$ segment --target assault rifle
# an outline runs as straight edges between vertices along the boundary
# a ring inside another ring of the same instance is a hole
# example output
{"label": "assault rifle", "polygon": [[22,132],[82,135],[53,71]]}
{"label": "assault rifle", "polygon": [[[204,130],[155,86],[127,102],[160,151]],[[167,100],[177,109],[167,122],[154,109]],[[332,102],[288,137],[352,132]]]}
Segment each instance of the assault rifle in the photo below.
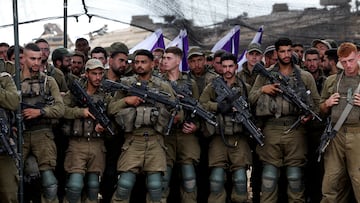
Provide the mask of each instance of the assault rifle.
{"label": "assault rifle", "polygon": [[183,90],[182,89],[175,86],[172,86],[175,91],[179,96],[178,97],[180,102],[180,106],[185,110],[189,112],[190,112],[190,117],[192,118],[196,116],[196,115],[203,119],[212,125],[217,126],[218,126],[218,124],[216,120],[216,116],[213,114],[207,111],[202,107],[201,106],[198,101]]}
{"label": "assault rifle", "polygon": [[310,115],[314,118],[315,118],[321,122],[322,120],[315,112],[311,110],[309,106],[305,103],[303,101],[297,94],[290,86],[288,81],[289,79],[285,76],[281,75],[280,73],[275,75],[266,70],[264,66],[260,63],[256,63],[254,67],[253,71],[257,72],[263,76],[269,79],[272,84],[279,84],[279,88],[284,99],[293,104],[301,111],[302,111],[304,115],[300,116],[299,117],[291,126],[288,130],[285,131],[285,133],[288,133],[293,129],[299,125],[304,117],[305,116],[306,117]]}
{"label": "assault rifle", "polygon": [[145,84],[141,83],[135,83],[129,86],[126,85],[118,82],[115,82],[107,79],[102,81],[102,87],[103,85],[106,90],[112,91],[111,92],[119,90],[123,91],[133,96],[137,96],[141,98],[147,102],[153,104],[158,103],[156,102],[163,104],[168,107],[176,109],[173,112],[166,129],[165,135],[169,135],[175,117],[177,112],[180,110],[180,106],[178,101],[174,101],[170,100],[170,94],[165,92],[158,92],[149,90],[149,89]]}
{"label": "assault rifle", "polygon": [[317,150],[318,152],[318,157],[317,161],[320,162],[322,154],[324,153],[331,140],[336,136],[337,132],[334,130],[333,129],[331,123],[331,119],[330,117],[331,116],[327,117],[326,126],[322,135],[321,136],[320,140],[320,144]]}
{"label": "assault rifle", "polygon": [[106,110],[103,102],[99,101],[95,103],[92,99],[81,86],[78,81],[74,80],[72,84],[71,84],[69,88],[74,97],[75,97],[80,104],[88,107],[89,108],[89,112],[93,115],[98,123],[102,126],[107,129],[107,130],[111,135],[115,135],[115,134],[111,128],[111,122],[109,118],[108,118],[106,114]]}
{"label": "assault rifle", "polygon": [[250,112],[249,106],[247,102],[244,98],[243,96],[239,96],[232,91],[227,85],[223,78],[218,77],[213,80],[213,85],[214,89],[218,96],[216,100],[219,103],[227,99],[231,101],[232,107],[236,109],[234,117],[234,121],[237,123],[241,123],[250,133],[253,138],[257,141],[260,146],[264,145],[263,141],[264,137],[259,128],[257,128],[255,124],[252,122],[251,118],[252,116]]}
{"label": "assault rifle", "polygon": [[8,126],[8,123],[2,117],[0,120],[0,128],[1,126],[0,133],[0,141],[2,146],[2,150],[5,152],[15,160],[16,164],[18,164],[21,160],[15,149],[14,150],[15,143],[11,143],[11,140],[6,136],[11,132],[9,132],[10,130]]}

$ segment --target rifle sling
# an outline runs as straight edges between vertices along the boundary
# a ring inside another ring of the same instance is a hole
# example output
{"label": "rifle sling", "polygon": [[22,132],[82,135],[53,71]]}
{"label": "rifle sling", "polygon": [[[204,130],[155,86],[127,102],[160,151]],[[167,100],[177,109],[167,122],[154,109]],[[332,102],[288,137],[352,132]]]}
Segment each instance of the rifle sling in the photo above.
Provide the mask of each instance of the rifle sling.
{"label": "rifle sling", "polygon": [[[346,106],[340,116],[333,128],[333,131],[338,132],[341,127],[347,118],[349,114],[352,109],[353,105],[353,101],[349,102],[348,102]],[[360,82],[358,86],[354,92],[354,94],[359,92],[360,90]]]}

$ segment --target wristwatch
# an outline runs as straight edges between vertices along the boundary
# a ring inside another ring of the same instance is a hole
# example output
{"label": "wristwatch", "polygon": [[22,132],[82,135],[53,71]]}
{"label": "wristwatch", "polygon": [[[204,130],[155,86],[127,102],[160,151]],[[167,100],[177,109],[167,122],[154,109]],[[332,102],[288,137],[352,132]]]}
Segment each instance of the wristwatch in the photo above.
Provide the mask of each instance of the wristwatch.
{"label": "wristwatch", "polygon": [[45,114],[45,113],[44,109],[40,109],[40,116],[44,116]]}

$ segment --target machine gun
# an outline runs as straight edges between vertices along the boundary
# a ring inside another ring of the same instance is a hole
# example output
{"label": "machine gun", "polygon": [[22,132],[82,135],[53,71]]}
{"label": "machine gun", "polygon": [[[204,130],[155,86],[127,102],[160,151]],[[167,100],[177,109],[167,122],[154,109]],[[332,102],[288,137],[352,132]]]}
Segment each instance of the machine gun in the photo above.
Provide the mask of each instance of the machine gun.
{"label": "machine gun", "polygon": [[309,106],[305,103],[302,100],[290,86],[288,81],[289,79],[285,76],[281,75],[280,73],[276,75],[272,74],[268,71],[265,68],[261,63],[257,63],[254,67],[253,71],[257,72],[263,76],[269,79],[272,84],[279,84],[279,88],[284,99],[293,104],[301,111],[302,111],[304,115],[300,116],[299,117],[291,126],[288,130],[285,131],[285,133],[288,133],[293,129],[299,125],[304,117],[305,116],[306,117],[310,115],[314,118],[315,118],[321,122],[322,120],[315,112],[311,110]]}
{"label": "machine gun", "polygon": [[327,117],[326,126],[322,135],[321,136],[320,140],[320,144],[317,150],[318,152],[318,157],[317,161],[320,162],[322,154],[324,153],[331,140],[336,136],[337,132],[334,130],[333,129],[331,123],[331,119],[330,117],[331,116]]}
{"label": "machine gun", "polygon": [[103,102],[99,101],[95,103],[92,99],[81,86],[78,81],[74,80],[72,84],[71,84],[69,88],[71,92],[80,104],[88,107],[89,108],[89,112],[93,115],[98,123],[102,126],[107,129],[107,130],[111,135],[115,135],[114,131],[111,128],[111,122],[109,118],[107,117],[105,107]]}
{"label": "machine gun", "polygon": [[219,103],[227,99],[231,101],[232,106],[236,111],[235,110],[234,121],[237,123],[241,123],[250,133],[253,138],[257,141],[260,146],[262,146],[265,144],[263,142],[264,136],[261,132],[252,121],[251,119],[252,115],[251,115],[248,103],[246,101],[243,96],[239,96],[232,91],[227,85],[223,78],[218,77],[213,80],[213,85],[214,89],[218,96],[216,100]]}
{"label": "machine gun", "polygon": [[15,145],[14,141],[8,138],[7,135],[11,132],[9,132],[10,130],[8,126],[8,124],[6,120],[2,118],[0,118],[0,140],[2,147],[1,151],[5,152],[15,160],[16,164],[18,164],[21,160],[15,149]]}
{"label": "machine gun", "polygon": [[205,110],[199,103],[196,99],[192,97],[182,89],[177,87],[178,86],[172,86],[175,91],[179,96],[178,96],[180,103],[179,103],[183,110],[185,110],[189,112],[190,114],[190,118],[195,118],[193,117],[198,116],[203,119],[207,122],[214,126],[218,126],[218,124],[216,120],[216,116],[213,114]]}
{"label": "machine gun", "polygon": [[106,90],[112,91],[116,91],[120,90],[125,92],[133,96],[137,96],[149,103],[154,104],[157,102],[165,105],[166,106],[174,109],[171,118],[168,123],[165,135],[169,135],[175,117],[177,113],[180,109],[180,106],[178,101],[173,101],[169,99],[170,96],[171,95],[165,92],[157,92],[149,90],[147,86],[145,84],[139,83],[135,83],[129,86],[126,85],[118,82],[115,82],[107,79],[103,81],[102,80],[102,84]]}

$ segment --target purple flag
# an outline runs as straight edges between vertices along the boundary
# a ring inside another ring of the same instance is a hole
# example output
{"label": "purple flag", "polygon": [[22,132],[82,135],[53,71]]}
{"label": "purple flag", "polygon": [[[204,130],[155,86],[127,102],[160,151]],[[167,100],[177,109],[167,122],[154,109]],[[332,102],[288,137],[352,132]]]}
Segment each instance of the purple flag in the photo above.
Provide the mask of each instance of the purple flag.
{"label": "purple flag", "polygon": [[[252,43],[256,43],[254,42],[261,44],[263,32],[263,25],[261,26],[260,27],[250,43],[250,44]],[[242,64],[246,62],[247,61],[246,57],[246,53],[247,53],[246,49],[245,49],[240,57],[239,56],[238,63],[238,73],[242,68]]]}
{"label": "purple flag", "polygon": [[189,48],[188,41],[187,32],[184,28],[184,30],[180,30],[180,31],[179,35],[174,38],[167,46],[168,47],[176,46],[176,47],[180,48],[183,52],[183,54],[182,63],[181,63],[179,68],[181,72],[187,72],[189,71],[187,59],[187,53]]}
{"label": "purple flag", "polygon": [[240,26],[237,25],[225,36],[217,42],[211,50],[213,52],[215,52],[222,49],[235,55],[236,56],[238,56],[239,48],[240,30]]}
{"label": "purple flag", "polygon": [[163,34],[161,29],[157,29],[157,30],[144,40],[143,41],[139,43],[131,49],[130,49],[129,53],[131,54],[137,50],[140,49],[145,49],[151,51],[152,51],[156,48],[161,48],[165,49]]}

